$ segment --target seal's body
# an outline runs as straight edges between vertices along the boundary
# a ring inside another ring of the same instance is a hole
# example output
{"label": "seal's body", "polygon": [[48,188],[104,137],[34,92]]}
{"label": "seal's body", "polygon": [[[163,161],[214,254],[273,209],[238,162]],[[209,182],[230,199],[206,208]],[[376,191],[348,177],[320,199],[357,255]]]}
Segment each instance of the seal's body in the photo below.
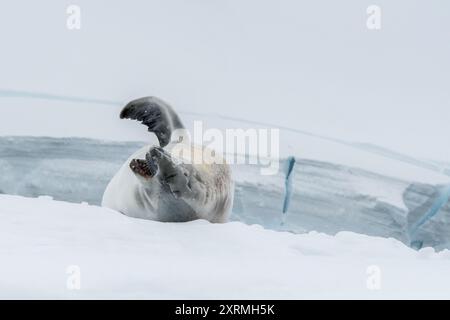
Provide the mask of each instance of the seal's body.
{"label": "seal's body", "polygon": [[[169,222],[177,222],[204,219],[214,222],[225,222],[231,210],[233,199],[234,187],[229,166],[223,161],[212,163],[197,163],[192,161],[196,154],[202,153],[205,149],[201,146],[192,145],[186,135],[178,135],[174,133],[184,129],[179,118],[170,106],[161,100],[153,97],[147,97],[132,101],[121,111],[121,118],[126,118],[138,120],[148,126],[148,130],[155,133],[161,146],[148,146],[139,150],[129,158],[109,183],[103,196],[102,205],[118,211],[132,217]],[[190,155],[188,160],[181,155]],[[179,137],[174,141],[173,136]]]}

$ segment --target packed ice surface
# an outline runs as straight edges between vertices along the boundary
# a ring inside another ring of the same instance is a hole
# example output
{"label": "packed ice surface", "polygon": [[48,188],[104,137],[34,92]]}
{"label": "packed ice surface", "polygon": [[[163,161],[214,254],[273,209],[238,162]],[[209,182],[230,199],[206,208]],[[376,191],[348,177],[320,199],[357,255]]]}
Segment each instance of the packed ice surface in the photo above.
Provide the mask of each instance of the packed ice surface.
{"label": "packed ice surface", "polygon": [[28,198],[0,194],[0,298],[61,298],[65,299],[92,298],[168,298],[172,299],[221,298],[227,299],[292,298],[450,298],[450,252],[446,250],[436,253],[431,247],[416,251],[391,238],[374,237],[342,231],[334,236],[314,232],[299,234],[267,230],[259,226],[240,223],[212,224],[202,220],[185,223],[165,223],[131,218],[109,209],[85,204],[76,204],[52,200],[47,197]]}
{"label": "packed ice surface", "polygon": [[[333,235],[340,231],[351,231],[375,236],[392,237],[416,248],[431,246],[440,249],[450,247],[450,206],[441,192],[446,185],[440,183],[446,179],[433,171],[420,167],[417,171],[431,171],[426,180],[435,175],[439,178],[434,184],[430,181],[422,182],[384,175],[356,167],[328,162],[301,158],[301,154],[296,157],[290,173],[286,171],[291,161],[282,160],[278,174],[264,176],[260,174],[260,167],[256,165],[233,165],[233,174],[236,184],[235,199],[231,220],[260,225],[273,230],[284,230],[299,233],[313,230]],[[100,204],[103,192],[108,182],[129,155],[142,146],[145,142],[110,142],[88,139],[70,138],[0,137],[0,192],[33,197],[49,195],[56,199],[79,203]],[[418,178],[416,171],[403,168],[411,171],[412,178]],[[430,208],[435,208],[433,215],[429,214]],[[283,214],[283,207],[288,203],[287,210]]]}

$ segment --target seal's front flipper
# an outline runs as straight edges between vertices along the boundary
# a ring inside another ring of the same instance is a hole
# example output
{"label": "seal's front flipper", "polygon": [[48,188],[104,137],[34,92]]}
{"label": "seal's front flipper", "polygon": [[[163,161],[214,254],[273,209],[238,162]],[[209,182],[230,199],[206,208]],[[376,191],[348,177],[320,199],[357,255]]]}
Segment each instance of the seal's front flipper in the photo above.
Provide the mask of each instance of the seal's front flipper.
{"label": "seal's front flipper", "polygon": [[177,198],[185,197],[189,197],[192,192],[190,187],[189,176],[189,170],[185,166],[181,164],[175,163],[170,154],[163,149],[158,147],[152,147],[146,156],[146,160],[150,167],[151,164],[157,163],[158,167],[158,178],[161,184],[165,185],[169,187],[171,193]]}
{"label": "seal's front flipper", "polygon": [[178,116],[169,104],[155,97],[145,97],[143,98],[137,99],[130,102],[124,107],[120,114],[120,119],[131,119],[141,121],[141,123],[147,126],[149,132],[153,132],[157,137],[161,147],[165,147],[170,142],[173,131],[177,129],[183,129],[184,127]]}

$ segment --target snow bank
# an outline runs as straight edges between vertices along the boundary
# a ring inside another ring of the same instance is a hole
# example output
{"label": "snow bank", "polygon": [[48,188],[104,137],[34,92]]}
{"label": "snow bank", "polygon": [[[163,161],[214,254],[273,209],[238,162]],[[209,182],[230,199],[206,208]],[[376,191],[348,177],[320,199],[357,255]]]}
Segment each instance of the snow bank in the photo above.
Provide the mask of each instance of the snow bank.
{"label": "snow bank", "polygon": [[[83,204],[72,204],[44,198],[28,198],[0,195],[0,298],[173,298],[177,299],[204,298],[450,298],[450,253],[447,249],[438,253],[429,248],[416,252],[396,240],[372,237],[346,232],[331,236],[313,232],[300,235],[266,230],[259,226],[249,226],[241,223],[211,224],[204,221],[185,223],[163,223],[129,218],[109,209]],[[72,265],[80,270],[80,289],[68,289],[67,282],[75,275],[66,273]]]}
{"label": "snow bank", "polygon": [[[237,128],[245,129],[276,128],[280,129],[280,158],[294,156],[298,158],[323,161],[358,168],[385,176],[410,181],[432,184],[450,184],[450,177],[440,172],[445,170],[445,166],[429,161],[421,160],[398,153],[393,154],[386,149],[358,142],[345,141],[332,136],[320,135],[302,130],[300,125],[294,128],[283,127],[270,123],[261,123],[254,121],[211,114],[199,114],[180,109],[175,106],[187,128],[193,133],[194,121],[202,121],[205,129],[215,128],[221,130]],[[144,141],[150,143],[157,143],[156,138],[147,132],[146,128],[133,121],[124,121],[118,117],[121,109],[126,102],[119,102],[66,97],[52,98],[52,95],[41,94],[41,99],[31,99],[33,95],[24,97],[6,96],[4,92],[1,103],[7,106],[7,116],[0,118],[0,136],[11,136],[80,137],[111,141]],[[71,121],[54,121],[54,119],[71,119]],[[19,125],[14,119],[21,119]],[[101,126],[98,125],[101,117]]]}

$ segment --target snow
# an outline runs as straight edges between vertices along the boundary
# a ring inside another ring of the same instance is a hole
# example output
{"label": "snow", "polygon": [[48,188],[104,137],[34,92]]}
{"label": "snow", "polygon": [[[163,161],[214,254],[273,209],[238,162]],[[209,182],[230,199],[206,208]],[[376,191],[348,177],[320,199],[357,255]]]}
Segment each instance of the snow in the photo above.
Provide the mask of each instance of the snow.
{"label": "snow", "polygon": [[[236,222],[215,225],[202,220],[185,223],[163,223],[131,218],[106,208],[51,200],[50,198],[27,198],[0,194],[0,298],[40,298],[85,299],[104,298],[206,299],[215,298],[231,299],[284,298],[375,298],[450,298],[450,274],[450,251],[435,252],[431,247],[416,251],[391,238],[380,238],[342,231],[335,236],[312,232],[302,235],[267,230],[255,225],[251,226]],[[67,280],[74,275],[66,273],[75,267],[80,271],[80,288],[67,287]],[[373,283],[373,274],[380,278]]]}
{"label": "snow", "polygon": [[[304,6],[293,1],[277,7],[267,1],[230,1],[225,4],[198,5],[178,0],[177,4],[166,2],[110,3],[107,16],[102,3],[83,3],[83,11],[97,17],[78,32],[68,32],[64,26],[65,5],[37,4],[24,12],[22,4],[10,2],[0,21],[4,25],[0,101],[0,297],[79,298],[283,298],[352,298],[449,298],[448,251],[434,252],[450,247],[450,205],[447,192],[450,181],[448,107],[449,45],[445,45],[442,12],[426,4],[412,8],[405,19],[379,37],[368,33],[361,18],[366,9],[340,3],[325,12],[320,4]],[[215,225],[200,221],[183,224],[160,223],[133,219],[97,206],[106,185],[123,161],[140,146],[157,140],[136,122],[120,120],[118,115],[125,102],[146,95],[157,95],[171,103],[191,131],[194,121],[203,120],[205,128],[280,128],[280,161],[294,156],[296,163],[285,194],[285,173],[262,177],[257,166],[232,166],[237,185],[231,224]],[[76,292],[66,289],[67,267],[78,264],[82,273],[82,289]],[[370,266],[379,266],[382,273],[382,290],[369,290],[366,285]],[[403,4],[387,6],[391,16],[405,17]],[[414,251],[406,246],[412,242],[435,247]],[[283,201],[289,198],[289,211],[282,216]],[[44,18],[34,12],[52,12]],[[407,21],[420,21],[425,17],[426,23],[412,24]],[[29,196],[34,198],[11,197],[3,194]]]}

